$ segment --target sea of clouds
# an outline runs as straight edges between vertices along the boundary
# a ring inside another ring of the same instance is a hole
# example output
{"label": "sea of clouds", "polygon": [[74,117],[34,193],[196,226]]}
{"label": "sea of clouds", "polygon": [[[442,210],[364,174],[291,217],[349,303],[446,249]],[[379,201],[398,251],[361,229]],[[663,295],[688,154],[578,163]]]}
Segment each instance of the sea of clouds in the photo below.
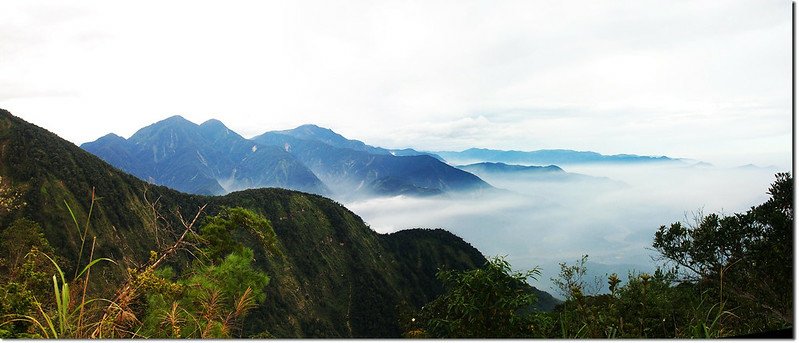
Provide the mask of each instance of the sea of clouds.
{"label": "sea of clouds", "polygon": [[701,167],[682,164],[612,165],[564,166],[565,171],[598,177],[566,181],[546,181],[508,176],[483,177],[494,186],[508,191],[476,195],[455,195],[421,198],[398,196],[348,202],[344,205],[360,216],[377,232],[386,233],[409,228],[443,228],[458,235],[488,256],[504,255],[516,270],[540,267],[542,275],[529,283],[558,296],[550,279],[558,275],[560,262],[574,263],[583,255],[589,255],[589,283],[598,277],[600,286],[606,274],[616,272],[625,280],[629,272],[652,272],[661,262],[656,260],[658,254],[651,247],[655,231],[661,226],[680,221],[691,221],[697,212],[730,214],[744,211],[768,199],[767,189],[774,179],[775,168],[748,167],[732,168]]}

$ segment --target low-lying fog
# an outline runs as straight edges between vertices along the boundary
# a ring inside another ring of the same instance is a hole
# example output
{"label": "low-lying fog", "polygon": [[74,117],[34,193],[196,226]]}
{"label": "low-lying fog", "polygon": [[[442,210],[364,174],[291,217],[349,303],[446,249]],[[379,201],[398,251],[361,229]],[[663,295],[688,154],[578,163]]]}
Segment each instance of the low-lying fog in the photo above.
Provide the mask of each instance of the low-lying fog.
{"label": "low-lying fog", "polygon": [[593,176],[598,178],[578,178],[568,181],[542,181],[504,176],[483,177],[489,184],[509,191],[491,195],[463,196],[452,195],[432,198],[392,197],[345,203],[346,207],[359,215],[377,232],[386,233],[409,228],[443,228],[458,235],[488,256],[506,255],[515,270],[529,269],[539,265],[543,275],[530,283],[557,296],[550,279],[559,273],[558,262],[574,263],[584,254],[589,255],[589,274],[601,276],[615,271],[625,281],[629,270],[652,272],[658,263],[651,258],[658,255],[650,248],[654,234],[659,226],[691,218],[693,212],[730,214],[743,211],[768,199],[767,190],[778,170],[771,168],[735,168],[693,167],[669,165],[585,165],[562,167],[567,172]]}

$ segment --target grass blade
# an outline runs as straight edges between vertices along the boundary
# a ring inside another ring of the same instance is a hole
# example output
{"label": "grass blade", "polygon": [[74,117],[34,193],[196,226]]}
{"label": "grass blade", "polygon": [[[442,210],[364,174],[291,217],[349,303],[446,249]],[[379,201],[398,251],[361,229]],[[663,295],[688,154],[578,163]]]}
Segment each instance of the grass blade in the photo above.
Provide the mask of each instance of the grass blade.
{"label": "grass blade", "polygon": [[61,277],[62,283],[66,284],[66,282],[65,277],[63,272],[59,266],[56,261],[55,261],[46,254],[43,254],[46,258],[52,262],[52,263],[56,268],[59,273],[60,277]]}
{"label": "grass blade", "polygon": [[116,264],[116,262],[108,258],[99,258],[92,261],[88,264],[83,269],[77,276],[77,278],[79,278],[92,266],[97,263],[101,261],[106,261]]}

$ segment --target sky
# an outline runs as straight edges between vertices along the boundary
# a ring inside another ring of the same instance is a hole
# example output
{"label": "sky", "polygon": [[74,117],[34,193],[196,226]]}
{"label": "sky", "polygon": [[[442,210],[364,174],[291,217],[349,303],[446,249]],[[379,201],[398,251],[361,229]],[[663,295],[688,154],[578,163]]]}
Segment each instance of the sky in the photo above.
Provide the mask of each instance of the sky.
{"label": "sky", "polygon": [[472,147],[524,150],[555,148],[690,158],[725,166],[751,164],[791,167],[791,2],[783,0],[721,1],[477,1],[178,1],[4,0],[0,2],[0,106],[79,145],[111,132],[128,137],[141,127],[176,114],[198,123],[214,117],[246,137],[312,122],[375,146],[429,150],[460,150]]}

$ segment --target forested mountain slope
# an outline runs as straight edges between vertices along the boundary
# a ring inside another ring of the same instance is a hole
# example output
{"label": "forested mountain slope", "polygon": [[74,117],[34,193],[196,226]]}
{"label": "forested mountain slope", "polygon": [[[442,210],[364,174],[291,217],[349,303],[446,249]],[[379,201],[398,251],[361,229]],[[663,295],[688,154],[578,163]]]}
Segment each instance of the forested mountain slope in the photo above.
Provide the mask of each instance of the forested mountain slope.
{"label": "forested mountain slope", "polygon": [[[0,230],[6,230],[15,219],[27,218],[37,222],[69,275],[79,263],[75,261],[80,244],[80,236],[64,203],[69,204],[79,223],[86,222],[93,188],[96,200],[87,237],[98,237],[94,257],[107,257],[116,261],[117,265],[108,264],[100,271],[93,287],[99,290],[114,289],[126,276],[125,268],[146,262],[151,251],[159,249],[159,239],[174,232],[163,227],[178,227],[177,212],[190,219],[201,205],[208,205],[204,213],[216,214],[224,207],[245,207],[269,219],[277,237],[276,250],[270,250],[243,234],[242,242],[254,251],[255,265],[272,278],[266,289],[267,300],[246,317],[243,336],[265,334],[280,337],[397,337],[400,333],[397,319],[399,305],[404,304],[418,305],[430,301],[440,288],[434,272],[439,268],[464,270],[482,265],[486,261],[481,253],[458,237],[442,230],[416,230],[381,236],[372,230],[356,215],[339,204],[321,196],[280,189],[254,189],[217,197],[184,194],[164,187],[149,185],[129,174],[120,171],[85,151],[51,133],[0,110],[0,174],[4,188],[19,195],[19,203],[0,213]],[[189,255],[181,255],[171,263],[177,269],[188,267]],[[163,219],[153,219],[151,203],[155,203]]]}

